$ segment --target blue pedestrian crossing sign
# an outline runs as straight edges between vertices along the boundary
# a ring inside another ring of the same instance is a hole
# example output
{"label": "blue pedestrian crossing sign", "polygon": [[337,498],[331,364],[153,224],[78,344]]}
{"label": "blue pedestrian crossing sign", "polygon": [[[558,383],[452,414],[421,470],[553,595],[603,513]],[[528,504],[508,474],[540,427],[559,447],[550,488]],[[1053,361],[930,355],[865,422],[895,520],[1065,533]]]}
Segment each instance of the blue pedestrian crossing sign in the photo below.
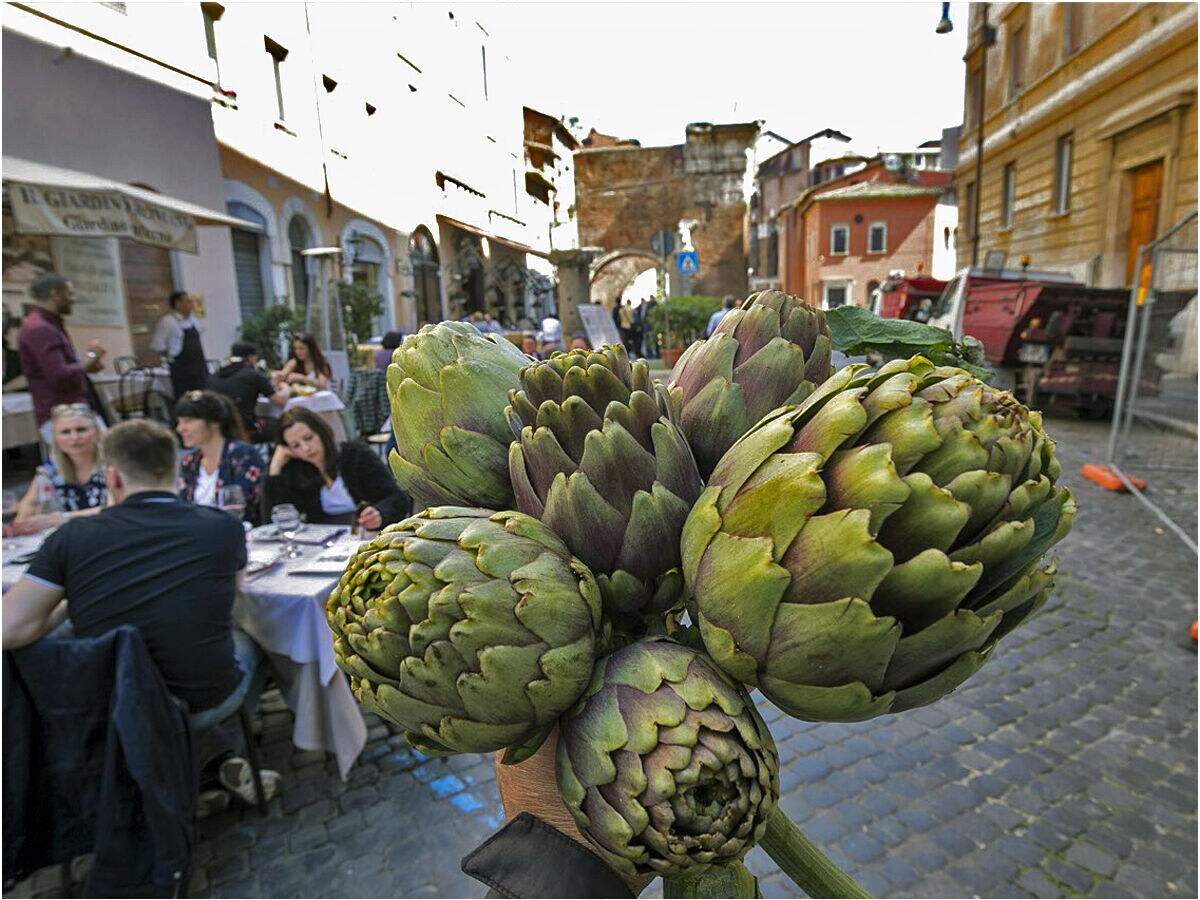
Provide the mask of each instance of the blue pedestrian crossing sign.
{"label": "blue pedestrian crossing sign", "polygon": [[694,251],[686,251],[678,253],[677,260],[677,264],[678,272],[683,275],[694,275],[698,270],[698,254]]}

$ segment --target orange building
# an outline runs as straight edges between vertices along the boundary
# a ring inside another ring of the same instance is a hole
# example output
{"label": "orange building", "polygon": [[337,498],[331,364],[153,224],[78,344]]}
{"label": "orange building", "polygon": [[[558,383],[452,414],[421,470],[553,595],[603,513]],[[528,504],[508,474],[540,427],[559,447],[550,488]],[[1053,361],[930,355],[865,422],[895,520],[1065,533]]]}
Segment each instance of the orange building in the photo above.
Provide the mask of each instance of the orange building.
{"label": "orange building", "polygon": [[953,196],[949,191],[951,173],[907,170],[889,171],[880,160],[865,168],[806,191],[782,213],[782,286],[785,291],[801,296],[814,306],[868,305],[870,293],[894,272],[932,274],[935,256],[952,251]]}

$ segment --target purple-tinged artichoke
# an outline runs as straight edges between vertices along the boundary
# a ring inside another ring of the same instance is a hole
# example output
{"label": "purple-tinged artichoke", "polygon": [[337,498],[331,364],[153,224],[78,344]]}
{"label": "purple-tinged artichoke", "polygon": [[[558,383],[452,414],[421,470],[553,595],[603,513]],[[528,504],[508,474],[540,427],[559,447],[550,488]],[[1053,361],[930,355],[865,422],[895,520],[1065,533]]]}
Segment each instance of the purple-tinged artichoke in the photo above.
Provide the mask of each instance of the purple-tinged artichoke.
{"label": "purple-tinged artichoke", "polygon": [[521,389],[510,392],[509,418],[517,438],[509,448],[509,469],[518,509],[545,522],[595,574],[603,594],[605,612],[617,630],[637,633],[656,620],[682,600],[679,541],[683,523],[703,486],[683,433],[660,411],[645,360],[630,362],[623,347],[605,347],[598,351],[569,351],[532,364],[520,371]]}
{"label": "purple-tinged artichoke", "polygon": [[806,304],[802,299],[776,291],[766,291],[749,296],[740,306],[728,312],[710,338],[693,343],[679,359],[669,378],[668,391],[679,423],[695,455],[702,478],[707,478],[728,448],[767,413],[783,405],[799,403],[832,374],[830,331],[823,312]]}
{"label": "purple-tinged artichoke", "polygon": [[745,690],[725,676],[703,652],[664,639],[631,643],[598,662],[584,696],[561,721],[557,757],[558,784],[564,801],[581,831],[610,866],[625,876],[696,874],[712,865],[736,862],[761,839],[778,798],[778,759],[773,739]]}
{"label": "purple-tinged artichoke", "polygon": [[852,721],[929,704],[954,689],[982,666],[998,640],[1044,604],[1055,580],[1056,562],[1043,566],[1043,557],[1070,529],[1075,509],[1039,414],[959,368],[939,367],[916,357],[889,363],[876,372],[857,365],[842,369],[799,406],[783,408],[764,418],[723,456],[686,524],[682,542],[684,571],[706,649],[728,674],[759,689],[787,713],[808,720]]}

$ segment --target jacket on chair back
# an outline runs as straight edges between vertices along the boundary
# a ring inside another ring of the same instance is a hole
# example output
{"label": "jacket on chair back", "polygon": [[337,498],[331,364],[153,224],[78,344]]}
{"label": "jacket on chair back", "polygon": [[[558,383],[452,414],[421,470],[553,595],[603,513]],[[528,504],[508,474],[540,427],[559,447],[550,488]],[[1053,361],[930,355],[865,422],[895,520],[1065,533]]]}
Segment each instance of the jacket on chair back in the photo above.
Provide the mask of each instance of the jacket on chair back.
{"label": "jacket on chair back", "polygon": [[95,638],[60,640],[44,639],[18,650],[4,652],[3,731],[3,876],[6,887],[38,868],[91,852],[94,856],[84,895],[96,897],[180,896],[187,889],[194,843],[194,806],[198,782],[186,712],[170,694],[136,627],[122,626]]}

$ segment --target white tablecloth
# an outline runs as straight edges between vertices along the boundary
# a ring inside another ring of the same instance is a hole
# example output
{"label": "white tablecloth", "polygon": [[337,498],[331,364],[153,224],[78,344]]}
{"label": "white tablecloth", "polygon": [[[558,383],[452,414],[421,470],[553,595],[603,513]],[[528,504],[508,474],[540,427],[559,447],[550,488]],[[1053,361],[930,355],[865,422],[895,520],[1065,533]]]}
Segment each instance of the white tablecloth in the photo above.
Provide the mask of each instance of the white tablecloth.
{"label": "white tablecloth", "polygon": [[37,429],[33,406],[32,395],[26,391],[15,391],[0,395],[3,399],[2,444],[5,449],[31,443],[37,443],[40,439]]}
{"label": "white tablecloth", "polygon": [[[332,634],[326,621],[324,604],[342,572],[330,566],[328,574],[300,574],[295,571],[314,565],[314,556],[336,552],[333,548],[299,544],[303,557],[283,561],[268,571],[247,578],[233,611],[236,624],[270,654],[277,679],[294,715],[293,744],[303,749],[334,752],[343,779],[366,744],[366,726],[343,673],[335,665]],[[348,558],[355,542],[348,538],[334,546]],[[252,548],[280,546],[276,544],[251,543]]]}
{"label": "white tablecloth", "polygon": [[[313,564],[313,558],[334,548],[299,545],[305,556],[284,562],[259,575],[246,578],[244,591],[236,600],[233,612],[234,622],[266,651],[282,692],[294,715],[293,744],[300,749],[334,753],[343,780],[365,745],[367,728],[356,700],[351,693],[345,675],[335,665],[332,635],[325,618],[324,603],[341,572],[318,575],[289,574]],[[11,561],[40,547],[43,535],[5,539],[3,557],[3,590],[7,591],[23,574],[27,566]],[[347,559],[354,544],[349,538],[337,546],[344,548]],[[251,543],[252,548],[279,546]]]}

